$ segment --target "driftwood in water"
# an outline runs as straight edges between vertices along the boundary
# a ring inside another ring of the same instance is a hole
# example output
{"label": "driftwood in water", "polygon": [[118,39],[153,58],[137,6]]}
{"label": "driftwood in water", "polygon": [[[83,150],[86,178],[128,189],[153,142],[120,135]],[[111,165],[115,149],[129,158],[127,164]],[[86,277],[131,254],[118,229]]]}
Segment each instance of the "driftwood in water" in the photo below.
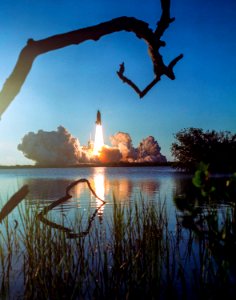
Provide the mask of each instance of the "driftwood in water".
{"label": "driftwood in water", "polygon": [[[61,230],[67,233],[68,238],[71,238],[82,237],[88,234],[90,230],[93,221],[101,207],[105,205],[105,201],[99,197],[97,195],[91,186],[90,182],[86,179],[83,178],[75,181],[70,184],[66,189],[66,195],[55,201],[54,202],[47,206],[39,213],[37,217],[41,221],[45,224],[53,228]],[[76,185],[80,183],[86,183],[88,186],[93,195],[103,203],[98,207],[90,218],[88,224],[87,228],[85,231],[78,233],[74,233],[72,229],[65,227],[54,222],[48,220],[45,216],[46,214],[54,208],[64,203],[72,197],[69,193],[69,191]]]}

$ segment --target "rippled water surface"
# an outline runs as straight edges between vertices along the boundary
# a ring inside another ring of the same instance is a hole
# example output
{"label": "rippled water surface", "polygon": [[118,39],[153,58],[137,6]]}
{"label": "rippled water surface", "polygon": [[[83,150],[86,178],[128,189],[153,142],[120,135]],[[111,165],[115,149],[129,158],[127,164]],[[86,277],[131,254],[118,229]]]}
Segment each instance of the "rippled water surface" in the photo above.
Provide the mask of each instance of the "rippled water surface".
{"label": "rippled water surface", "polygon": [[[114,234],[110,229],[111,227],[115,201],[125,207],[133,208],[136,204],[141,206],[145,202],[152,202],[165,208],[167,212],[167,217],[163,222],[168,225],[168,231],[162,241],[169,242],[167,249],[171,253],[169,263],[178,268],[181,263],[185,273],[184,284],[185,293],[190,287],[193,279],[198,271],[200,282],[204,279],[208,283],[208,277],[210,273],[215,283],[218,275],[214,270],[222,270],[222,266],[228,265],[220,279],[227,275],[234,286],[236,279],[236,263],[230,253],[235,253],[235,243],[232,237],[235,237],[235,214],[234,205],[230,207],[228,193],[218,194],[213,197],[197,198],[192,183],[192,177],[188,174],[177,172],[169,167],[114,167],[110,168],[102,167],[92,168],[58,168],[0,169],[0,209],[4,206],[8,199],[22,187],[28,185],[29,192],[23,200],[21,209],[14,208],[9,215],[9,221],[3,222],[0,230],[6,230],[5,235],[9,235],[8,222],[11,226],[10,234],[25,231],[25,224],[22,211],[30,212],[37,208],[37,216],[54,203],[65,196],[67,187],[79,179],[84,179],[88,180],[94,193],[100,198],[106,200],[105,204],[92,193],[86,182],[78,183],[69,190],[71,197],[67,197],[65,201],[44,214],[46,220],[39,219],[50,229],[55,228],[55,232],[72,230],[72,234],[67,236],[72,239],[86,236],[86,246],[92,241],[91,232],[95,234],[100,227],[102,233],[108,232],[105,240],[112,238]],[[24,283],[24,276],[14,277],[14,272],[8,274],[4,269],[0,273],[1,281],[5,284],[5,275],[10,281],[9,290],[16,294],[21,294]],[[16,255],[12,264],[19,274],[25,274],[21,269],[21,264],[25,261]],[[80,229],[73,227],[73,222],[78,219],[82,221]],[[214,186],[223,181],[221,177],[215,176]],[[172,276],[178,281],[180,277],[178,272]],[[3,248],[2,253],[7,253],[8,246]],[[181,290],[179,285],[177,281],[177,289]],[[134,217],[131,222],[137,222]],[[195,294],[190,290],[191,295]],[[92,260],[88,262],[92,265]]]}
{"label": "rippled water surface", "polygon": [[191,176],[177,171],[170,167],[92,167],[90,168],[53,168],[3,169],[0,170],[0,196],[1,206],[18,190],[26,184],[29,188],[29,192],[24,201],[29,208],[37,206],[39,210],[59,199],[65,195],[66,189],[72,182],[84,178],[88,180],[97,196],[106,201],[105,205],[101,206],[102,202],[95,197],[91,192],[86,183],[80,183],[73,187],[70,191],[72,197],[62,204],[54,208],[51,213],[59,215],[61,211],[70,219],[77,215],[87,211],[91,214],[94,210],[98,209],[98,215],[100,219],[111,217],[114,199],[119,203],[126,206],[130,206],[135,203],[141,203],[141,200],[165,204],[170,217],[169,221],[174,225],[176,214],[176,196],[191,192]]}
{"label": "rippled water surface", "polygon": [[[104,213],[113,202],[113,198],[128,205],[136,200],[138,201],[141,196],[148,201],[154,201],[165,200],[168,205],[172,206],[172,199],[181,180],[189,179],[189,176],[178,173],[170,167],[134,167],[130,168],[118,167],[111,168],[101,167],[93,168],[70,168],[66,169],[54,168],[48,169],[44,168],[40,169],[4,169],[0,170],[0,195],[2,204],[23,185],[28,185],[29,191],[27,198],[29,204],[36,204],[43,205],[56,200],[64,195],[66,187],[72,182],[79,179],[84,178],[88,179],[97,195],[108,203],[103,207]],[[90,205],[95,206],[101,203],[93,196],[85,183],[80,183],[74,187],[71,191],[72,198],[57,209],[71,209],[90,204]]]}

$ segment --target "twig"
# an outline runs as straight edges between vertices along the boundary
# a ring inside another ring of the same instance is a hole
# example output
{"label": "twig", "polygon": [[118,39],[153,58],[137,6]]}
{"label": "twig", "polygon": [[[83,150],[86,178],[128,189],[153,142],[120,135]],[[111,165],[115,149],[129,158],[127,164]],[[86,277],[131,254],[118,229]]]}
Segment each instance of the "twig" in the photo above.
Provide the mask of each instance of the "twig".
{"label": "twig", "polygon": [[123,82],[128,84],[131,88],[133,88],[135,92],[139,95],[140,98],[143,98],[149,91],[149,90],[161,79],[156,77],[151,83],[147,85],[145,89],[141,90],[138,87],[135,83],[124,75],[125,67],[123,62],[121,65],[120,63],[120,68],[118,72],[117,70],[117,73],[119,77]]}

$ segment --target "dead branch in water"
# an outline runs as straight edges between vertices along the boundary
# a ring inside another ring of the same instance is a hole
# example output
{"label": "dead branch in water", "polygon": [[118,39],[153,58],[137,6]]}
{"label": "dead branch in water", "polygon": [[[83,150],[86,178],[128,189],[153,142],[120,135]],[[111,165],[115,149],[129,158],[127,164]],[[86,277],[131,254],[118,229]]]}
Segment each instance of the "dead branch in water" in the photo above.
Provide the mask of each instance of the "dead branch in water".
{"label": "dead branch in water", "polygon": [[[45,224],[53,228],[61,230],[67,233],[69,239],[70,238],[74,238],[86,236],[89,233],[92,223],[101,207],[105,205],[106,202],[97,195],[91,186],[89,180],[82,178],[71,183],[66,189],[66,195],[55,201],[46,207],[38,214],[37,218]],[[88,224],[87,228],[85,231],[78,233],[73,233],[72,229],[65,227],[54,222],[48,220],[45,216],[46,214],[54,208],[64,203],[72,197],[69,193],[71,189],[79,183],[86,183],[93,195],[103,203],[98,207],[90,218]]]}

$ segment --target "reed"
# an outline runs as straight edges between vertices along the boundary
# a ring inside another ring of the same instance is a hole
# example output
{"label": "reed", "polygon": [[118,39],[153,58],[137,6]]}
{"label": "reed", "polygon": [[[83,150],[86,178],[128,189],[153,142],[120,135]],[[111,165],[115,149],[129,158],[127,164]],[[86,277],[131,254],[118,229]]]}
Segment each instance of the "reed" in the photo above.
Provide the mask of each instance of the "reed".
{"label": "reed", "polygon": [[[169,298],[186,299],[209,298],[211,294],[215,297],[226,291],[229,297],[235,293],[234,261],[224,251],[233,251],[235,244],[235,210],[228,210],[225,214],[220,216],[214,211],[209,212],[208,216],[205,220],[204,227],[208,229],[208,233],[188,228],[183,227],[183,220],[177,217],[176,228],[170,228],[165,202],[152,203],[140,196],[136,201],[134,205],[126,206],[120,204],[119,199],[114,198],[113,213],[111,218],[101,223],[94,215],[87,215],[88,225],[93,217],[89,230],[85,231],[84,216],[77,215],[69,222],[63,215],[55,220],[53,214],[47,214],[48,223],[41,222],[38,217],[40,210],[39,206],[33,209],[22,202],[18,208],[15,216],[11,218],[7,217],[3,220],[0,230],[0,269],[1,299],[141,299],[165,299]],[[60,224],[57,228],[50,226],[50,222]],[[70,228],[71,235],[64,228]],[[82,232],[87,234],[78,235]]]}

